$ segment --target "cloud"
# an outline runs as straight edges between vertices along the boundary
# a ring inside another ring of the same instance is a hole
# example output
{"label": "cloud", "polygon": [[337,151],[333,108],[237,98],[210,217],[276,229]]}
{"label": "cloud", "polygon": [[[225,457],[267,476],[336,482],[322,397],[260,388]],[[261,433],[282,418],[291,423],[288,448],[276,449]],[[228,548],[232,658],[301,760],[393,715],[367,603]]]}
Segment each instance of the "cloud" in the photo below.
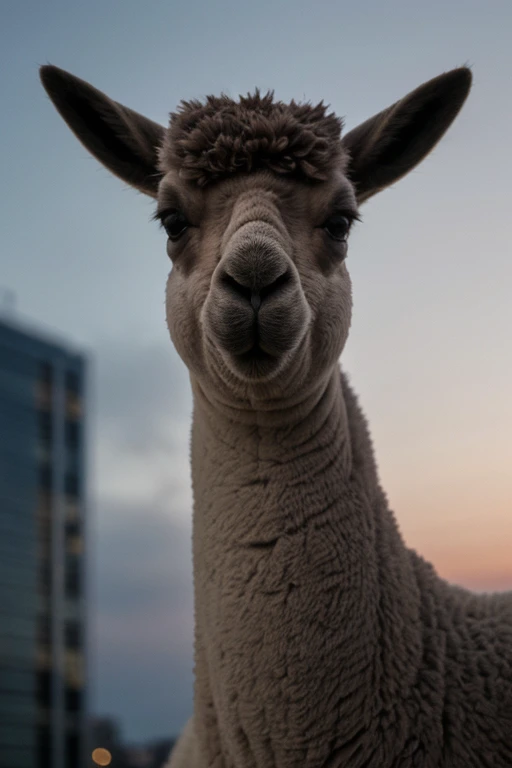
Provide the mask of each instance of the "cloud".
{"label": "cloud", "polygon": [[101,339],[96,347],[97,389],[98,395],[97,402],[100,433],[107,433],[111,441],[125,443],[131,451],[140,453],[159,447],[176,447],[175,435],[168,429],[169,423],[188,423],[191,410],[191,398],[188,377],[185,367],[174,350],[170,340],[165,343],[145,343],[129,338],[106,341]]}
{"label": "cloud", "polygon": [[168,341],[166,345],[137,343],[132,338],[121,341],[99,343],[95,364],[97,375],[97,412],[95,433],[97,449],[94,465],[99,498],[118,501],[160,504],[166,501],[168,513],[176,520],[189,521],[192,503],[190,487],[189,440],[192,403],[187,371]]}
{"label": "cloud", "polygon": [[191,402],[188,379],[169,342],[166,347],[128,339],[118,342],[99,342],[95,359],[96,410],[92,432],[94,443],[93,472],[97,494],[91,519],[92,613],[92,653],[93,707],[95,711],[119,719],[125,738],[130,741],[178,734],[192,709],[193,606],[191,552],[191,499],[188,448]]}

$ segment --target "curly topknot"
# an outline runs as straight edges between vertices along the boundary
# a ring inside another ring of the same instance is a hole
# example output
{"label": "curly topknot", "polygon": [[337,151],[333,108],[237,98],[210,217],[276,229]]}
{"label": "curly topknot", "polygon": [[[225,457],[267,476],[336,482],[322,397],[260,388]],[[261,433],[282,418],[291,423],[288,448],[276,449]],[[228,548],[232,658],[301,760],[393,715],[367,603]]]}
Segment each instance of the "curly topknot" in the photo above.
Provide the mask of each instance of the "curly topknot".
{"label": "curly topknot", "polygon": [[170,125],[161,154],[162,169],[169,165],[178,169],[181,177],[202,186],[237,172],[247,172],[267,168],[281,174],[289,174],[314,180],[326,180],[330,167],[342,156],[341,137],[342,121],[332,113],[328,114],[322,101],[318,105],[276,102],[272,91],[263,96],[257,89],[253,95],[249,94],[237,102],[224,95],[220,97],[208,96],[204,104],[197,100],[181,102],[177,112],[171,113]]}

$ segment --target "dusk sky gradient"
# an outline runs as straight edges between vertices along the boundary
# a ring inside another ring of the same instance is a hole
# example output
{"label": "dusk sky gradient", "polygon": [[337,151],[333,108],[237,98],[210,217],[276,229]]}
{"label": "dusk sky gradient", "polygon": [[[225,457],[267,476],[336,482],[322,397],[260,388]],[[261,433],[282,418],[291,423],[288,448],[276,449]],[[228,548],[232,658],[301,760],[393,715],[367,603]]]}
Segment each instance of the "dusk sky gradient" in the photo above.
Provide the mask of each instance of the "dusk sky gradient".
{"label": "dusk sky gradient", "polygon": [[4,0],[0,7],[0,60],[2,205],[0,209],[0,285],[17,293],[16,317],[86,348],[91,356],[91,682],[92,708],[120,720],[125,738],[132,741],[177,733],[190,713],[192,698],[192,582],[190,558],[191,493],[189,488],[188,441],[191,405],[187,372],[170,343],[164,319],[164,285],[169,268],[163,233],[150,220],[154,203],[126,187],[91,158],[57,114],[39,83],[37,66],[49,62],[73,72],[126,105],[163,124],[181,98],[272,88],[280,99],[326,100],[351,128],[437,74],[467,62],[473,68],[474,85],[466,106],[438,147],[412,174],[362,207],[364,221],[351,236],[348,264],[354,286],[354,314],[350,338],[342,360],[370,422],[382,480],[407,543],[433,562],[444,577],[476,589],[512,589],[512,251],[511,181],[512,177],[512,4],[510,0],[344,1],[265,0],[261,2],[94,0],[79,4],[54,0]]}

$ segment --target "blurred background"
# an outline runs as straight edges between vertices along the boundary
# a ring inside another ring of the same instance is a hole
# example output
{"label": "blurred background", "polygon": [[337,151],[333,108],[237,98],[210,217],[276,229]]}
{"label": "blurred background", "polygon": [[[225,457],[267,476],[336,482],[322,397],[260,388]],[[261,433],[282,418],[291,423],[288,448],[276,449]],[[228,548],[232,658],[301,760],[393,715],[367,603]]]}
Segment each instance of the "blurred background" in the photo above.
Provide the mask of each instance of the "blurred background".
{"label": "blurred background", "polygon": [[69,768],[104,765],[158,768],[191,712],[193,615],[190,547],[191,511],[188,447],[191,401],[186,370],[170,344],[164,318],[164,285],[169,268],[164,235],[150,219],[153,202],[125,187],[87,154],[55,111],[39,83],[37,67],[48,61],[74,73],[123,103],[163,124],[180,100],[223,91],[234,97],[258,87],[274,89],[278,98],[329,102],[350,128],[439,73],[468,62],[474,69],[474,86],[466,106],[442,142],[417,170],[363,207],[364,222],[352,234],[348,264],[354,284],[354,320],[343,362],[370,422],[383,483],[407,543],[433,562],[443,577],[476,590],[512,589],[512,312],[511,203],[512,7],[509,0],[405,1],[262,0],[258,2],[133,0],[73,2],[4,0],[0,3],[0,142],[2,197],[0,212],[0,768]]}

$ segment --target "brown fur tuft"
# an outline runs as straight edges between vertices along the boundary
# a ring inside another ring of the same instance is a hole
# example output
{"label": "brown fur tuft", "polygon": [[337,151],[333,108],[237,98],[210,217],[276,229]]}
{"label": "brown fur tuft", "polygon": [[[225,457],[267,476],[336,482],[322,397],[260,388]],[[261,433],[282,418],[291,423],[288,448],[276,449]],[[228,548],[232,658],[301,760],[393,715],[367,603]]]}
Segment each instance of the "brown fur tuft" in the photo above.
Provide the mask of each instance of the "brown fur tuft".
{"label": "brown fur tuft", "polygon": [[296,177],[322,181],[327,179],[329,170],[344,154],[340,141],[342,120],[331,113],[327,114],[327,108],[321,101],[316,107],[308,103],[298,104],[293,101],[289,104],[274,100],[273,91],[262,96],[257,89],[253,95],[241,96],[237,102],[224,95],[220,97],[208,96],[204,104],[197,100],[181,102],[178,112],[171,114],[170,126],[161,154],[161,166],[164,171],[170,166],[178,169],[181,177],[196,182],[200,187],[236,172],[249,172],[261,169],[269,169],[280,174],[290,174]]}

